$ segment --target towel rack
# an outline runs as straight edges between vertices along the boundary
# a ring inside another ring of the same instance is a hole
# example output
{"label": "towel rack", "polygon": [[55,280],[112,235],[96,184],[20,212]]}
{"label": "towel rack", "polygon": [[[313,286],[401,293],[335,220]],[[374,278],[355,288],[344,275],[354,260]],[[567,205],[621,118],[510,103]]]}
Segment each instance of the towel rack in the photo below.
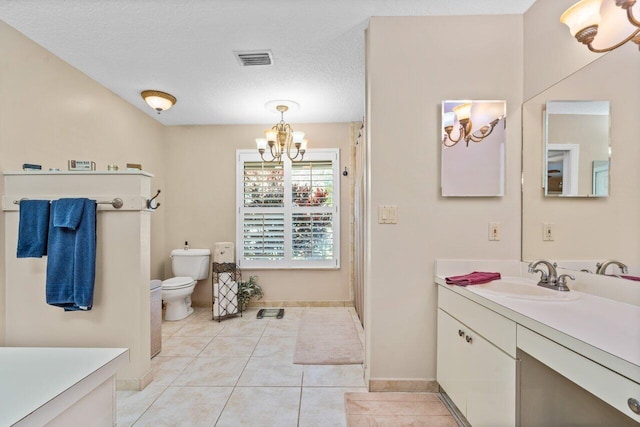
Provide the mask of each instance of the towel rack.
{"label": "towel rack", "polygon": [[[109,201],[96,201],[96,204],[108,204],[112,205],[113,208],[118,209],[122,208],[123,204],[123,200],[120,198],[114,198],[113,200]],[[13,204],[19,205],[22,200],[29,200],[25,198],[21,198],[23,199],[13,201]]]}

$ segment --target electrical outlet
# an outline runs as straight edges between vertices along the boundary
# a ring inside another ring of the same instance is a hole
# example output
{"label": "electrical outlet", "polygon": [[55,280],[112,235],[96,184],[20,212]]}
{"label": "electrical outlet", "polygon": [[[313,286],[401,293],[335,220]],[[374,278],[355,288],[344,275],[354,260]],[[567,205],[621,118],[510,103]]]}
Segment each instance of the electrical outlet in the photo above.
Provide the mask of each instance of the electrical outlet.
{"label": "electrical outlet", "polygon": [[499,241],[500,239],[500,223],[498,222],[490,222],[489,225],[489,241]]}
{"label": "electrical outlet", "polygon": [[543,235],[542,240],[545,241],[554,241],[555,239],[555,224],[551,223],[544,223],[543,226]]}

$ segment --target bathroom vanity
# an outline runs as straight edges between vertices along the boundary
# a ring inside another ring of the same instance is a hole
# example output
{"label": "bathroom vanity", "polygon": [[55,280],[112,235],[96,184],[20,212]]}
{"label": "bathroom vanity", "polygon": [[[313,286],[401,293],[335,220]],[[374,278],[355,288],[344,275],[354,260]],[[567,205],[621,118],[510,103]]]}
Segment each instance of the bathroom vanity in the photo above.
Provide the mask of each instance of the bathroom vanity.
{"label": "bathroom vanity", "polygon": [[[592,417],[605,417],[607,425],[636,425],[640,420],[640,408],[634,406],[640,395],[640,307],[576,291],[567,293],[550,290],[541,293],[535,279],[519,272],[526,271],[526,264],[515,263],[510,270],[502,273],[503,279],[492,286],[477,285],[465,287],[447,285],[443,277],[455,274],[441,270],[435,280],[438,285],[438,339],[437,380],[446,394],[473,426],[551,425],[559,419],[567,422],[562,408],[558,409],[560,415],[548,415],[556,404],[581,411],[578,401],[588,401],[588,410],[593,411]],[[562,395],[551,401],[545,398],[557,395],[548,385],[557,383],[555,376],[575,386],[577,397]],[[546,369],[551,373],[547,382],[538,381],[532,370]],[[542,425],[539,418],[532,422],[531,417],[547,417]],[[488,268],[481,271],[503,271],[499,268]],[[456,274],[467,273],[466,266]],[[521,362],[526,360],[527,372]],[[593,408],[601,404],[602,410]]]}
{"label": "bathroom vanity", "polygon": [[116,370],[119,366],[128,362],[129,350],[122,348],[49,348],[1,347],[0,352],[0,426],[60,426],[77,425],[112,426],[116,425],[116,406],[115,381]]}

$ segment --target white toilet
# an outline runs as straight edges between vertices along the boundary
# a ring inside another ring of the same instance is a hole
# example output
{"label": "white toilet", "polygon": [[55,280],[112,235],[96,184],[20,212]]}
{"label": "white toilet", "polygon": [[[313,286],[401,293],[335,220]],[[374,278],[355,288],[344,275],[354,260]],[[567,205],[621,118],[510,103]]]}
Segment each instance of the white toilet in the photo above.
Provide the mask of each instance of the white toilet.
{"label": "white toilet", "polygon": [[209,275],[209,271],[211,252],[207,249],[190,249],[175,249],[171,251],[172,267],[172,271],[175,277],[162,281],[162,299],[166,303],[165,320],[170,321],[174,321],[183,319],[193,312],[191,305],[191,296],[198,280],[206,279]]}

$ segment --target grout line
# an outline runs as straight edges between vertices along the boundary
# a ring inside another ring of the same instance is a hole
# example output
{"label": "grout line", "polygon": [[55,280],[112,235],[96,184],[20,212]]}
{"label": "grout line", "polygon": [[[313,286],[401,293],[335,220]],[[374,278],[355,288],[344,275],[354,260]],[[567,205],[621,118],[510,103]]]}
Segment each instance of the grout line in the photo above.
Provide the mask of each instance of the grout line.
{"label": "grout line", "polygon": [[304,368],[303,368],[301,377],[300,390],[300,396],[299,398],[298,409],[297,426],[299,427],[300,423],[301,412],[302,406],[303,391],[304,377]]}

